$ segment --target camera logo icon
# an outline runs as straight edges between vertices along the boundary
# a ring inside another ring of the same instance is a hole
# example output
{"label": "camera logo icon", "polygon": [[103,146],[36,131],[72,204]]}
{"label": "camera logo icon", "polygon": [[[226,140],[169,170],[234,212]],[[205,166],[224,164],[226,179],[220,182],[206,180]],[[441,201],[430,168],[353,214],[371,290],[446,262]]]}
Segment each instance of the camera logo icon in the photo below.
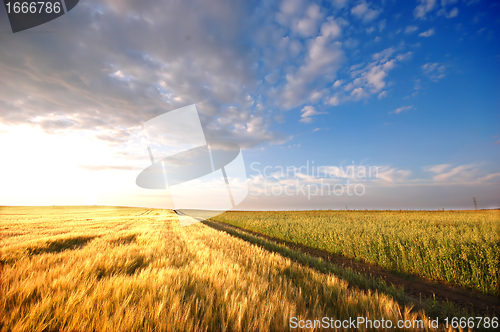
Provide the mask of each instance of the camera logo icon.
{"label": "camera logo icon", "polygon": [[237,144],[226,142],[207,142],[195,104],[191,105],[165,113],[143,123],[143,142],[147,142],[147,149],[150,159],[151,165],[141,171],[135,180],[138,186],[145,189],[168,189],[170,193],[177,213],[181,216],[190,216],[184,220],[180,217],[181,226],[212,217],[235,207],[248,196],[247,176],[241,149]]}

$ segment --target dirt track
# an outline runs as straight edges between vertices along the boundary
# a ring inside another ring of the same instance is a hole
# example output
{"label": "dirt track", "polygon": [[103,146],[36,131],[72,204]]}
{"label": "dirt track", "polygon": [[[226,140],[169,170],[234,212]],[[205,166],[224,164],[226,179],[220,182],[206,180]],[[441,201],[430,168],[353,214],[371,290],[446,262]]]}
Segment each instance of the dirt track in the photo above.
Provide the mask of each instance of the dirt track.
{"label": "dirt track", "polygon": [[410,296],[417,301],[435,297],[436,300],[444,302],[448,301],[453,302],[456,306],[470,310],[476,314],[484,314],[488,313],[498,317],[500,314],[500,299],[492,296],[488,296],[480,293],[451,286],[443,283],[433,282],[414,276],[408,277],[403,277],[372,264],[357,261],[342,256],[338,256],[322,251],[301,245],[285,241],[234,226],[210,220],[210,222],[218,226],[208,225],[223,231],[230,228],[256,236],[307,254],[311,256],[316,257],[335,265],[350,268],[355,271],[364,275],[383,279],[389,284],[403,287],[406,295]]}

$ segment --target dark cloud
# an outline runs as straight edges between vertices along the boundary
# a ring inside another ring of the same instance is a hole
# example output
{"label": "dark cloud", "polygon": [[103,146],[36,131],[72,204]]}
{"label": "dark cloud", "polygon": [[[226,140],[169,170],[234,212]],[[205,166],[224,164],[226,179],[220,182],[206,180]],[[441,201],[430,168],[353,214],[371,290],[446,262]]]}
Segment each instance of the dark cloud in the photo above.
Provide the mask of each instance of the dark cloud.
{"label": "dark cloud", "polygon": [[[207,136],[221,136],[249,147],[262,143],[278,141],[280,136],[268,130],[272,119],[248,100],[250,95],[254,95],[257,76],[254,66],[257,58],[253,50],[250,32],[255,5],[252,1],[230,2],[220,0],[192,2],[172,1],[105,1],[83,1],[74,10],[58,19],[32,30],[15,34],[2,33],[0,55],[0,122],[9,125],[28,123],[39,126],[47,132],[60,132],[66,130],[98,130],[117,131],[137,126],[156,115],[187,105],[196,103],[207,128]],[[250,117],[261,126],[257,129],[238,131]],[[120,140],[122,135],[96,133],[98,138],[110,142]],[[233,124],[221,126],[219,120],[228,116],[232,119]],[[228,105],[235,106],[243,116],[233,116]],[[54,32],[41,33],[49,28]],[[7,31],[4,23],[0,28]]]}

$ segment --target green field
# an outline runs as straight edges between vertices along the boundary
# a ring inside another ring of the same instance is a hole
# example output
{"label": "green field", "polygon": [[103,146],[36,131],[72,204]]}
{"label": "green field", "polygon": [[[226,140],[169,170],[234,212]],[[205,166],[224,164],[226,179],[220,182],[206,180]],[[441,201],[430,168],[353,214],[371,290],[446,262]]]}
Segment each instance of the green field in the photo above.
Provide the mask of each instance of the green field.
{"label": "green field", "polygon": [[410,274],[474,290],[491,295],[500,295],[499,287],[500,233],[500,210],[484,211],[310,211],[266,212],[227,212],[211,219],[284,240],[355,259],[379,265],[384,268],[406,274]]}

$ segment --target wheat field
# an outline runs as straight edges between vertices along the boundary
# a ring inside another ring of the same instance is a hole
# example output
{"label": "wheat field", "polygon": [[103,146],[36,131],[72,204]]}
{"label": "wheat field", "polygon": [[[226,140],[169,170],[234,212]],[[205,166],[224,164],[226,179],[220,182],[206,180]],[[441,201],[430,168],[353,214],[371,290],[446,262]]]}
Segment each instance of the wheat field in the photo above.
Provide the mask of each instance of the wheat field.
{"label": "wheat field", "polygon": [[322,273],[200,223],[181,228],[174,211],[136,208],[84,207],[1,207],[0,212],[0,252],[2,266],[0,292],[0,330],[5,331],[289,331],[291,317],[313,320],[328,317],[343,319],[360,316],[398,320],[422,320],[427,328],[427,317],[424,312],[401,306],[387,295],[349,287],[348,283],[331,274]]}
{"label": "wheat field", "polygon": [[500,295],[500,210],[482,211],[364,211],[286,211],[248,212],[230,211],[213,218],[215,220],[302,245],[378,265],[386,269],[444,282],[495,296]]}

